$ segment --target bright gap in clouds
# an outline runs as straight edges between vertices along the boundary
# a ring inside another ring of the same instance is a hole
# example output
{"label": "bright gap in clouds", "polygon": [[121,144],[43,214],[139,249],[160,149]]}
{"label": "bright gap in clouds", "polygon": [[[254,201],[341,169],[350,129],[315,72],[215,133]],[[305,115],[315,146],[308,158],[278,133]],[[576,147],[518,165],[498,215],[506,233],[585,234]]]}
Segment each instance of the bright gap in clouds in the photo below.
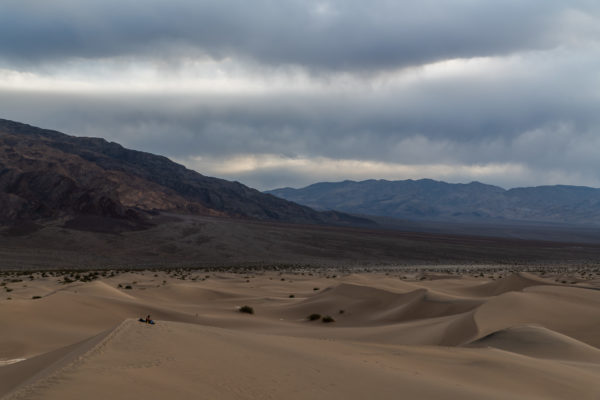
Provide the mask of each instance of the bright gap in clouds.
{"label": "bright gap in clouds", "polygon": [[378,179],[396,180],[420,178],[427,178],[457,182],[482,181],[488,183],[497,181],[500,186],[506,176],[525,176],[530,172],[526,166],[514,163],[494,163],[470,165],[448,164],[435,164],[415,165],[398,163],[316,157],[289,157],[273,154],[261,154],[259,155],[240,155],[227,158],[220,158],[195,156],[174,160],[189,168],[210,175],[235,180],[242,177],[242,182],[261,190],[268,190],[286,186],[290,177],[294,177],[295,187],[302,187],[316,182],[327,181]]}
{"label": "bright gap in clouds", "polygon": [[74,60],[33,71],[22,71],[0,67],[0,90],[99,93],[122,92],[136,92],[211,93],[234,94],[276,92],[349,92],[366,90],[386,90],[423,82],[482,76],[505,69],[513,62],[511,58],[491,57],[481,57],[468,59],[449,59],[419,66],[382,71],[368,74],[339,73],[331,74],[326,73],[312,74],[299,67],[269,67],[228,59],[219,61],[207,59],[190,59],[171,64],[164,64],[136,59]]}
{"label": "bright gap in clouds", "polygon": [[[530,186],[531,179],[536,179],[539,185],[550,185],[559,182],[569,182],[574,185],[588,185],[592,177],[579,173],[566,173],[559,168],[551,168],[541,171],[520,163],[487,163],[467,165],[463,164],[425,164],[421,165],[386,162],[342,159],[334,159],[323,157],[289,157],[273,154],[261,154],[259,155],[241,155],[224,158],[200,156],[177,159],[175,161],[201,173],[230,180],[237,180],[259,190],[268,190],[289,186],[298,188],[319,182],[332,182],[346,180],[358,181],[372,179],[401,180],[426,178],[454,183],[468,183],[474,181],[495,185],[508,189],[513,187]],[[595,180],[596,186],[600,186],[600,181]]]}

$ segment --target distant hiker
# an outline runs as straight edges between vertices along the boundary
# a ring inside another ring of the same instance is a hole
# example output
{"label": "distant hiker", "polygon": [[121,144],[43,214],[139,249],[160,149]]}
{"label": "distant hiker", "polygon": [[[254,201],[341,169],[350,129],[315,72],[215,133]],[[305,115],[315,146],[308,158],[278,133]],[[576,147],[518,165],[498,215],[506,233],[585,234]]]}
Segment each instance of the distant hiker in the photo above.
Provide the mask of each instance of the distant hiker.
{"label": "distant hiker", "polygon": [[147,315],[147,316],[145,320],[146,324],[147,322],[148,324],[152,322],[151,317],[150,319],[150,315]]}

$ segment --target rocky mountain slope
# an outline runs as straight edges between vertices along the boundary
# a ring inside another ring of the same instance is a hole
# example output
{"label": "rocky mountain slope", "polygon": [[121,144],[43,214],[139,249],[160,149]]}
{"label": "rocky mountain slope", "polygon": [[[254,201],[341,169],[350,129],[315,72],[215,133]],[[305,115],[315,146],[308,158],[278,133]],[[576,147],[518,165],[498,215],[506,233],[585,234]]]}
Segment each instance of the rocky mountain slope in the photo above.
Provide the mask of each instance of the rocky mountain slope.
{"label": "rocky mountain slope", "polygon": [[165,157],[127,149],[118,144],[99,138],[74,137],[58,132],[0,119],[0,223],[5,225],[24,220],[34,221],[63,218],[74,226],[95,217],[120,221],[122,227],[143,228],[146,223],[148,212],[167,211],[185,214],[238,217],[262,220],[322,224],[362,224],[370,221],[336,212],[320,212],[258,191],[238,183],[204,176],[171,161]]}
{"label": "rocky mountain slope", "polygon": [[282,198],[322,210],[335,210],[357,214],[385,216],[406,219],[471,222],[480,221],[522,221],[552,223],[583,224],[600,224],[600,189],[565,185],[518,188],[507,190],[495,186],[474,182],[467,184],[451,184],[427,179],[402,181],[368,180],[360,182],[348,181],[333,183],[317,183],[301,189],[284,188],[267,192]]}

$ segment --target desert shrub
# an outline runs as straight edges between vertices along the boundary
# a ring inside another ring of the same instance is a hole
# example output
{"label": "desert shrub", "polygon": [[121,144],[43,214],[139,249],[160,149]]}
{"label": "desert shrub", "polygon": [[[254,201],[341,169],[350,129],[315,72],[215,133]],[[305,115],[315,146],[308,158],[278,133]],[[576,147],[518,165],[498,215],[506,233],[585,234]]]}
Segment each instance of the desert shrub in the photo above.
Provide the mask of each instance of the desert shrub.
{"label": "desert shrub", "polygon": [[131,285],[127,285],[126,284],[125,289],[132,289],[132,286]]}
{"label": "desert shrub", "polygon": [[14,290],[12,288],[6,287],[5,286],[5,291],[7,292],[11,292]]}
{"label": "desert shrub", "polygon": [[313,289],[314,291],[318,291],[320,289],[318,287],[314,287]]}
{"label": "desert shrub", "polygon": [[339,309],[339,314],[344,314],[345,312],[345,310],[341,309],[340,311]]}
{"label": "desert shrub", "polygon": [[239,312],[251,314],[254,314],[254,311],[252,307],[246,305],[241,307],[240,306]]}
{"label": "desert shrub", "polygon": [[330,323],[335,322],[335,318],[334,320],[331,316],[325,316],[324,318],[323,316],[322,322],[325,323]]}
{"label": "desert shrub", "polygon": [[312,321],[319,320],[321,317],[321,315],[316,313],[314,313],[310,315],[306,318],[310,321]]}
{"label": "desert shrub", "polygon": [[295,298],[295,295],[294,294],[290,294],[289,297],[290,298]]}
{"label": "desert shrub", "polygon": [[32,299],[39,299],[42,297],[40,296],[32,296]]}

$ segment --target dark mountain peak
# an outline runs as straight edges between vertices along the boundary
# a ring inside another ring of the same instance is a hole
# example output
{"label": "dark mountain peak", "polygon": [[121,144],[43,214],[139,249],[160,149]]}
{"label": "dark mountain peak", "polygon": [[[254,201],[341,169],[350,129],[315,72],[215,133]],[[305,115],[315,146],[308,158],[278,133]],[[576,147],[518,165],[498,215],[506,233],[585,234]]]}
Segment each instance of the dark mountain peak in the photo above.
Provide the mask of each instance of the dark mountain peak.
{"label": "dark mountain peak", "polygon": [[91,215],[129,221],[142,220],[145,213],[160,210],[182,213],[249,218],[275,221],[328,224],[346,224],[366,223],[370,221],[339,213],[321,213],[304,206],[269,195],[235,182],[204,176],[162,156],[128,149],[116,143],[99,138],[76,137],[7,120],[0,120],[0,222],[8,222],[22,219],[69,218]]}
{"label": "dark mountain peak", "polygon": [[60,132],[52,130],[44,129],[22,123],[4,119],[0,119],[0,136],[5,135],[20,135],[32,137],[54,138],[54,139],[66,136],[68,136]]}

